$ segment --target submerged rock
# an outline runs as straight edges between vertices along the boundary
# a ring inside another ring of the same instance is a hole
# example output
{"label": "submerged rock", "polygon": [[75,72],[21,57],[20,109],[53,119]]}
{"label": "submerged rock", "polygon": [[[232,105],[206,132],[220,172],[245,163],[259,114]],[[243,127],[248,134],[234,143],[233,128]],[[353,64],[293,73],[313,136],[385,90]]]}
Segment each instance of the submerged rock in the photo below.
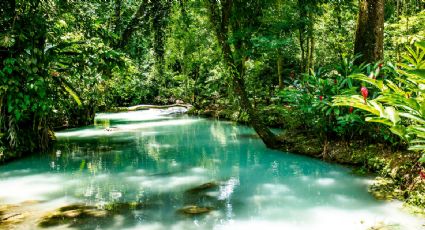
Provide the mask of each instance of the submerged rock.
{"label": "submerged rock", "polygon": [[204,184],[203,184],[196,187],[190,189],[186,191],[186,193],[190,193],[192,194],[199,193],[214,189],[218,188],[218,183],[214,182],[209,182]]}
{"label": "submerged rock", "polygon": [[10,210],[14,208],[20,207],[18,205],[14,205],[6,204],[4,205],[0,205],[0,215],[1,215],[8,212]]}
{"label": "submerged rock", "polygon": [[133,210],[139,210],[145,207],[146,207],[146,205],[142,203],[138,202],[119,202],[115,203],[106,204],[104,208],[109,211],[115,213],[122,213],[127,212]]}
{"label": "submerged rock", "polygon": [[5,205],[0,205],[0,229],[12,229],[16,226],[23,222],[27,216],[21,209],[21,206],[19,205],[3,204]]}
{"label": "submerged rock", "polygon": [[103,224],[108,224],[106,223],[112,219],[110,218],[114,216],[128,213],[134,210],[138,210],[144,208],[145,204],[138,202],[119,202],[115,203],[111,203],[107,204],[100,208],[95,206],[91,206],[83,204],[75,204],[69,205],[59,208],[56,210],[45,214],[39,219],[38,224],[39,227],[45,227],[43,228],[51,227],[68,224],[71,224],[71,226],[77,226],[86,224],[92,221],[97,221]]}
{"label": "submerged rock", "polygon": [[41,227],[50,227],[55,226],[72,223],[77,224],[82,222],[86,222],[94,218],[104,218],[108,216],[108,212],[105,210],[100,210],[93,206],[88,206],[81,204],[75,204],[63,207],[62,207],[50,213],[45,214],[39,221],[38,224]]}
{"label": "submerged rock", "polygon": [[238,138],[245,139],[259,139],[261,138],[257,135],[259,134],[254,133],[256,134],[241,134],[237,135]]}
{"label": "submerged rock", "polygon": [[377,223],[376,225],[369,228],[366,230],[393,230],[400,229],[400,226],[395,224],[386,224],[382,222]]}
{"label": "submerged rock", "polygon": [[219,188],[220,184],[216,182],[209,182],[204,184],[197,186],[187,190],[184,194],[183,200],[185,207],[177,211],[180,213],[194,215],[206,213],[215,210],[223,208],[224,204],[223,200],[218,199],[219,193]]}
{"label": "submerged rock", "polygon": [[26,200],[22,202],[21,201],[20,205],[33,205],[42,203],[42,201],[36,200]]}
{"label": "submerged rock", "polygon": [[13,229],[13,226],[15,226],[23,222],[26,216],[22,213],[17,213],[1,214],[0,212],[0,229],[3,229],[3,227],[6,229]]}
{"label": "submerged rock", "polygon": [[190,194],[186,194],[183,198],[184,205],[192,205],[203,206],[214,207],[215,209],[223,206],[223,202],[217,199],[217,196],[213,196],[206,194],[195,194],[195,195],[188,193]]}
{"label": "submerged rock", "polygon": [[103,129],[108,132],[116,131],[120,131],[120,129],[116,127],[110,127]]}
{"label": "submerged rock", "polygon": [[212,207],[201,207],[194,205],[188,205],[190,206],[186,206],[183,208],[178,210],[177,212],[182,214],[191,215],[199,215],[208,213],[214,210]]}

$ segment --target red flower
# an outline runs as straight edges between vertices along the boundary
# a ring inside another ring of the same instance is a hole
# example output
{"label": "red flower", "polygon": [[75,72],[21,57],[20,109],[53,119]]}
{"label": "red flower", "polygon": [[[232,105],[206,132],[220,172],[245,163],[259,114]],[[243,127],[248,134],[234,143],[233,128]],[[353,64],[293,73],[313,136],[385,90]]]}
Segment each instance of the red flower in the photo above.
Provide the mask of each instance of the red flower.
{"label": "red flower", "polygon": [[377,66],[380,68],[384,67],[383,66],[383,63],[381,63]]}
{"label": "red flower", "polygon": [[51,73],[51,76],[57,77],[61,74],[60,73],[55,71]]}
{"label": "red flower", "polygon": [[425,179],[425,173],[422,171],[420,171],[419,174],[421,178],[421,179]]}
{"label": "red flower", "polygon": [[350,114],[353,113],[354,108],[351,106],[350,105],[349,112]]}
{"label": "red flower", "polygon": [[324,100],[323,99],[323,96],[319,96],[320,101]]}
{"label": "red flower", "polygon": [[364,99],[366,105],[366,101],[368,96],[368,89],[366,87],[362,86],[361,89],[361,93]]}

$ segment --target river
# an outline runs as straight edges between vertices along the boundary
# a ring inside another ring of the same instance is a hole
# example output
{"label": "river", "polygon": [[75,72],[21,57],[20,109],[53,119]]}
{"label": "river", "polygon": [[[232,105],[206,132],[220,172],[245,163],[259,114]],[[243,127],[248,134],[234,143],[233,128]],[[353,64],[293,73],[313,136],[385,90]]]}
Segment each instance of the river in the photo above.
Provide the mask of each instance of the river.
{"label": "river", "polygon": [[[43,229],[40,218],[60,207],[75,204],[93,207],[97,210],[108,210],[107,214],[90,216],[78,215],[82,219],[58,224],[53,223],[49,229],[177,229],[289,229],[366,229],[376,226],[385,226],[391,229],[424,229],[425,220],[402,211],[400,202],[377,201],[367,191],[367,186],[372,182],[371,178],[353,175],[350,168],[293,154],[267,149],[251,128],[225,121],[221,121],[171,114],[169,110],[147,110],[134,112],[103,114],[97,114],[95,125],[87,127],[57,132],[57,142],[50,154],[37,154],[0,166],[0,204],[17,204],[24,214],[22,223],[16,225],[16,229]],[[199,211],[203,214],[192,214]]]}

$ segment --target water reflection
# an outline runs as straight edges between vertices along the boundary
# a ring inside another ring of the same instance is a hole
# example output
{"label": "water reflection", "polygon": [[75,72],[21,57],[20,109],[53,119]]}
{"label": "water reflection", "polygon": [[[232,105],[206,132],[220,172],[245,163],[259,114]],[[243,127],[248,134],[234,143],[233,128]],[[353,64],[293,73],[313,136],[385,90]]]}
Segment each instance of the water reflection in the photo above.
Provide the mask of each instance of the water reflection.
{"label": "water reflection", "polygon": [[[38,200],[49,201],[45,208],[52,210],[63,204],[80,203],[106,208],[113,204],[140,204],[143,208],[131,209],[116,213],[111,218],[90,221],[83,226],[73,228],[92,229],[98,227],[104,229],[281,229],[365,229],[380,221],[402,225],[404,229],[419,229],[422,221],[403,213],[392,203],[383,203],[375,200],[365,191],[368,180],[351,175],[348,169],[303,157],[266,149],[251,128],[226,122],[213,121],[182,116],[178,117],[165,116],[156,110],[130,113],[104,114],[99,116],[95,126],[58,133],[58,142],[51,154],[34,156],[0,167],[0,200],[7,203],[17,203],[27,200]],[[207,214],[191,216],[178,214],[178,210],[186,206],[211,207],[212,211]],[[194,194],[186,191],[207,183],[218,184]]]}

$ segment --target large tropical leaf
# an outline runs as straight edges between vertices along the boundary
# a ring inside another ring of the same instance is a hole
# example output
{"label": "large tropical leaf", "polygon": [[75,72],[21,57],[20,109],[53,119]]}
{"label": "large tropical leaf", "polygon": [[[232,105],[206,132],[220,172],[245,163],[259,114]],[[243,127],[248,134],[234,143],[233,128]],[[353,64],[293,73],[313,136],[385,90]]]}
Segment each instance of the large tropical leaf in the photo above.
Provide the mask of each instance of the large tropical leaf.
{"label": "large tropical leaf", "polygon": [[372,78],[370,78],[363,74],[354,74],[349,76],[350,78],[358,80],[369,83],[373,85],[381,91],[389,90],[388,89],[388,87],[383,84],[385,83],[381,80],[377,80]]}
{"label": "large tropical leaf", "polygon": [[365,105],[364,100],[361,96],[357,95],[353,95],[351,96],[338,96],[334,98],[333,105],[336,106],[350,106],[364,110],[369,112],[377,116],[380,116],[381,114],[380,110],[376,109],[373,105],[372,107],[369,103],[366,103]]}

